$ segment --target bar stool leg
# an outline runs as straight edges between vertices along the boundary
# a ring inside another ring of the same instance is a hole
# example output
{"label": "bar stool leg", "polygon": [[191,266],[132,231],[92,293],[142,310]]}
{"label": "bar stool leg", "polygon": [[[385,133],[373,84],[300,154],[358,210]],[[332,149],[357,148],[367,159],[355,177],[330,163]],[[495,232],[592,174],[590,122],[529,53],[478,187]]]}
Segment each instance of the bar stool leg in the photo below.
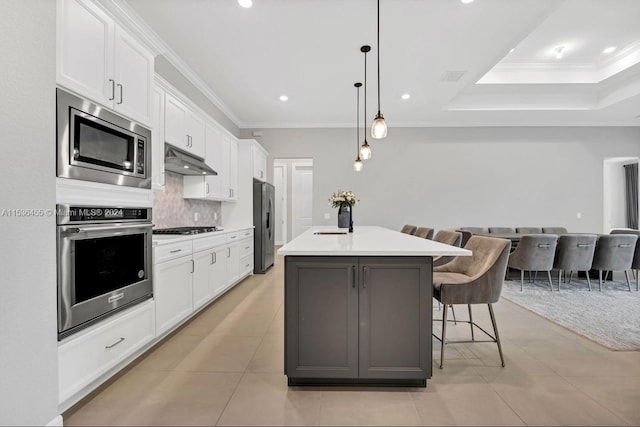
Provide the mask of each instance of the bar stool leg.
{"label": "bar stool leg", "polygon": [[442,326],[441,347],[440,369],[443,369],[444,351],[445,344],[446,338],[447,313],[448,309],[448,305],[443,303],[443,321]]}
{"label": "bar stool leg", "polygon": [[472,311],[471,304],[468,304],[469,320],[470,320],[471,336],[473,342],[475,340],[474,335],[473,323],[472,316]]}
{"label": "bar stool leg", "polygon": [[589,292],[590,291],[592,290],[591,285],[589,274],[589,271],[585,271],[588,284],[589,288]]}
{"label": "bar stool leg", "polygon": [[497,326],[493,309],[492,304],[488,304],[491,319],[499,352],[500,356],[501,362],[502,367],[506,366],[505,365],[502,349]]}
{"label": "bar stool leg", "polygon": [[549,271],[547,271],[548,279],[549,281],[550,291],[553,291],[552,284],[551,272]]}
{"label": "bar stool leg", "polygon": [[629,277],[628,270],[626,270],[624,271],[627,284],[630,292],[631,292],[631,287]]}

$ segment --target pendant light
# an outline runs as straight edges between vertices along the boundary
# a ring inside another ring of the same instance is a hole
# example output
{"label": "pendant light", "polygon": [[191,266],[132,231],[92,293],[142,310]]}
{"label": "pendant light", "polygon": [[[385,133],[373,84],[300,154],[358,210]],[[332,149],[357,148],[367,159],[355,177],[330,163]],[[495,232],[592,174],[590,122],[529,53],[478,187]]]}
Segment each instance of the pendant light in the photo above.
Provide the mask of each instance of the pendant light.
{"label": "pendant light", "polygon": [[[377,114],[372,124],[371,130],[371,134],[372,138],[377,139],[381,139],[386,138],[387,134],[387,126],[383,116],[381,112],[380,105],[380,0],[377,0],[377,54],[378,76],[378,109]],[[366,88],[365,91],[366,94]]]}
{"label": "pendant light", "polygon": [[362,83],[358,82],[354,84],[357,90],[357,121],[356,119],[357,138],[356,145],[357,157],[354,163],[354,171],[358,172],[362,170],[363,166],[363,163],[360,157],[359,144],[359,93]]}
{"label": "pendant light", "polygon": [[371,46],[365,45],[361,47],[361,50],[364,54],[364,118],[364,141],[360,149],[360,155],[362,159],[367,160],[372,157],[372,153],[371,148],[366,139],[366,131],[367,127],[366,122],[367,112],[366,114],[367,100],[366,102],[367,96],[367,53],[371,50]]}

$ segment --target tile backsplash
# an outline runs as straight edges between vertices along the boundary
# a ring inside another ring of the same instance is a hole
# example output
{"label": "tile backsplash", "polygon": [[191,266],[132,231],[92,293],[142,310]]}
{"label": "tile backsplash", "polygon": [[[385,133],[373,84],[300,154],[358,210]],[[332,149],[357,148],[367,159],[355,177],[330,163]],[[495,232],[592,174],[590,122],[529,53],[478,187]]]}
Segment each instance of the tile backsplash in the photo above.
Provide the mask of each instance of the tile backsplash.
{"label": "tile backsplash", "polygon": [[[156,228],[163,228],[187,226],[219,226],[222,224],[221,211],[221,202],[191,199],[183,199],[183,176],[176,173],[166,172],[166,183],[164,193],[158,192],[154,193],[153,212],[153,222]],[[194,215],[198,213],[198,220],[194,221]]]}

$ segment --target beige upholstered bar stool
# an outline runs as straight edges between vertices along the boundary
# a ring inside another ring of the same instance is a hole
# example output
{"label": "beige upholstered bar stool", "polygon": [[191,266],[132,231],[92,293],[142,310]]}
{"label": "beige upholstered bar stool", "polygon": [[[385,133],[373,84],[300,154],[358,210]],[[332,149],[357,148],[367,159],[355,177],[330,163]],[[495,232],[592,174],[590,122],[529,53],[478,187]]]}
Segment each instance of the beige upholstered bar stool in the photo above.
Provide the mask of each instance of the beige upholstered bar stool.
{"label": "beige upholstered bar stool", "polygon": [[[460,247],[462,240],[462,233],[453,231],[439,230],[436,234],[432,241],[434,241],[446,244],[453,246]],[[438,256],[433,258],[433,267],[443,265],[453,260],[456,257],[450,256]]]}
{"label": "beige upholstered bar stool", "polygon": [[431,240],[433,238],[434,234],[434,229],[432,228],[422,227],[418,227],[415,233],[414,232],[414,236],[422,238]]}
{"label": "beige upholstered bar stool", "polygon": [[417,226],[409,224],[406,224],[402,227],[401,232],[407,234],[414,235],[417,230]]}
{"label": "beige upholstered bar stool", "polygon": [[[434,267],[433,280],[434,298],[443,304],[442,331],[442,336],[432,335],[441,342],[440,368],[443,368],[445,346],[450,343],[459,342],[473,343],[482,342],[493,342],[497,344],[502,366],[505,366],[503,354],[492,304],[499,300],[502,288],[511,245],[510,240],[488,237],[472,236],[465,247],[473,252],[471,257],[457,257],[452,261],[442,266]],[[471,341],[450,341],[446,340],[448,306],[454,304],[467,304],[469,311],[469,321],[464,321],[470,324],[471,332]],[[473,321],[471,304],[487,304],[494,332],[493,336]],[[474,326],[487,335],[491,340],[476,340],[474,336]]]}

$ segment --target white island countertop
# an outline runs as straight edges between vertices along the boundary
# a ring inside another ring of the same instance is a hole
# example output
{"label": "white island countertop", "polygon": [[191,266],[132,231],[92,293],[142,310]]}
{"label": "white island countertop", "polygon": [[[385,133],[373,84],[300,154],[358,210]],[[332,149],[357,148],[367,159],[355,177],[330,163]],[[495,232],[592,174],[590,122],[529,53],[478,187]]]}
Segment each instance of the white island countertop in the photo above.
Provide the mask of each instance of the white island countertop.
{"label": "white island countertop", "polygon": [[[312,227],[279,249],[278,254],[286,256],[436,256],[471,256],[472,252],[469,250],[413,236],[378,226],[360,226],[354,227],[354,233],[345,233],[347,229],[340,229],[328,226],[312,226]],[[321,234],[323,233],[341,233],[339,234]]]}

